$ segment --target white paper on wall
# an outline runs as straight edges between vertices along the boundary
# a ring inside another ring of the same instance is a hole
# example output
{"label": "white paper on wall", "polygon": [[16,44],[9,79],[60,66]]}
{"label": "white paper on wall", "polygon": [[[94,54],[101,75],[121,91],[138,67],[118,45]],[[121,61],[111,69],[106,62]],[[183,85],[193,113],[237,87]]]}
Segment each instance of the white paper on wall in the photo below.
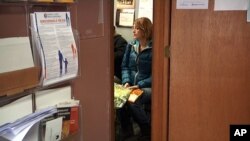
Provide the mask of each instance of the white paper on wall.
{"label": "white paper on wall", "polygon": [[146,17],[150,19],[152,22],[153,20],[153,0],[140,0],[139,3],[138,18],[141,17]]}
{"label": "white paper on wall", "polygon": [[122,26],[133,26],[134,18],[134,9],[123,9],[123,10],[120,14],[119,25]]}
{"label": "white paper on wall", "polygon": [[208,0],[177,0],[176,7],[178,9],[208,9]]}
{"label": "white paper on wall", "polygon": [[248,6],[249,0],[215,0],[214,10],[217,11],[224,11],[239,10],[247,10]]}
{"label": "white paper on wall", "polygon": [[248,5],[247,18],[247,22],[250,22],[250,1]]}

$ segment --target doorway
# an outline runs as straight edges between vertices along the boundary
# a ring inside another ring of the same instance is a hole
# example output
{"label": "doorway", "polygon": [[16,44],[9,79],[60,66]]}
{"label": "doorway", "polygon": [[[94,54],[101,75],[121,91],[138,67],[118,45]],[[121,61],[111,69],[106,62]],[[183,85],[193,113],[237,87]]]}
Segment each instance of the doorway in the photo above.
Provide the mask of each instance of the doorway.
{"label": "doorway", "polygon": [[[249,99],[249,87],[245,87],[250,83],[244,78],[249,78],[249,65],[244,63],[250,56],[246,54],[248,50],[249,42],[245,37],[249,37],[249,24],[245,22],[245,15],[242,11],[234,12],[214,12],[211,6],[215,1],[209,1],[210,6],[208,10],[176,10],[176,0],[172,1],[168,0],[154,0],[153,5],[154,18],[153,21],[154,27],[153,72],[152,121],[152,141],[183,140],[188,138],[191,140],[229,140],[228,130],[230,123],[249,123],[249,114],[248,109],[250,103],[246,101]],[[171,81],[171,88],[169,85],[170,75],[170,61],[169,57],[170,39],[173,46],[171,50],[172,55],[182,56],[171,60],[187,62],[183,56],[186,56],[192,64],[192,69],[182,68],[186,66],[179,63],[179,69],[175,62],[171,62],[171,66],[176,65],[171,70],[174,71],[175,81]],[[180,84],[185,81],[180,77],[177,83],[176,79],[178,75],[183,74],[180,70],[185,70],[185,74],[192,73],[193,78],[201,78],[198,84],[191,81],[183,83],[187,86],[184,90],[172,84]],[[205,37],[211,40],[200,40],[208,43],[199,45],[193,46],[193,40],[188,40],[189,35],[195,31],[197,38]],[[198,64],[209,65],[210,77],[203,77],[208,71],[198,65]],[[197,59],[191,55],[198,54],[190,51],[201,51],[197,53],[207,52],[206,48],[211,54],[205,53],[200,55],[201,59]],[[190,127],[195,125],[196,130],[195,134],[191,133]],[[186,50],[184,54],[179,51],[184,45]],[[226,36],[216,33],[220,31],[220,33],[227,32]],[[202,75],[194,73],[201,69]],[[187,42],[178,43],[180,38]],[[228,44],[228,39],[232,39],[232,44]],[[205,58],[206,63],[198,62]],[[222,37],[228,37],[223,40],[217,40]],[[209,116],[209,122],[203,122]],[[221,133],[220,139],[215,134]],[[186,130],[181,130],[185,124]],[[183,30],[184,27],[193,27],[191,28],[184,28],[189,30]],[[182,118],[188,114],[189,118]],[[196,86],[191,89],[189,85]],[[190,71],[196,67],[196,71]],[[192,44],[187,47],[187,43]],[[169,96],[171,90],[171,100]],[[189,17],[188,20],[183,17]],[[202,31],[206,28],[206,32]],[[202,33],[210,33],[208,34],[200,34]],[[184,104],[179,102],[184,101]],[[227,25],[222,27],[220,25]],[[181,33],[185,31],[185,34]],[[233,35],[231,32],[235,32]]]}
{"label": "doorway", "polygon": [[[137,86],[137,88],[130,89],[131,91],[135,90],[144,91],[142,95],[134,102],[126,102],[122,108],[118,107],[116,110],[115,131],[116,141],[123,140],[130,141],[135,140],[143,135],[143,138],[150,138],[150,132],[151,128],[150,123],[151,111],[151,100],[151,92],[152,74],[151,76],[152,68],[152,47],[151,40],[152,18],[153,0],[143,0],[145,1],[137,0],[115,0],[114,3],[114,19],[115,31],[116,33],[114,39],[115,54],[114,55],[115,63],[114,67],[116,71],[117,65],[121,67],[121,65],[117,64],[118,55],[117,51],[121,44],[116,45],[118,38],[117,36],[120,35],[120,42],[122,37],[126,39],[127,43],[123,53],[128,53],[129,57],[128,61],[124,61],[124,57],[122,55],[123,63],[128,62],[127,65],[126,70],[121,72],[128,78],[123,77],[123,81],[125,80],[131,86]],[[141,20],[134,25],[138,28],[133,28],[135,20],[141,17],[147,17],[147,19],[139,19]],[[142,39],[145,39],[145,51],[142,47]],[[144,77],[137,77],[138,81],[134,78],[136,77],[136,73]],[[150,14],[143,13],[143,9],[145,12],[147,7],[147,12],[151,11]],[[150,34],[142,37],[148,30]],[[115,94],[114,101],[116,105],[117,98]],[[132,121],[132,127],[122,124],[130,124]],[[128,101],[130,101],[131,94],[128,97]],[[143,70],[144,72],[143,74],[138,70]],[[126,115],[127,116],[131,117],[124,119]],[[126,46],[131,43],[131,47]],[[139,62],[134,62],[136,58]],[[135,33],[137,30],[140,34]],[[118,74],[115,70],[114,74]],[[114,91],[116,92],[116,84]],[[147,96],[147,91],[150,95]],[[144,101],[141,103],[137,101]],[[138,42],[135,45],[134,42]],[[127,51],[130,48],[132,50]],[[125,55],[125,59],[128,58]],[[140,65],[144,63],[144,66]],[[129,67],[131,66],[137,66],[135,67]],[[138,51],[135,50],[138,49]]]}
{"label": "doorway", "polygon": [[[152,129],[151,133],[151,141],[166,141],[167,137],[167,126],[168,98],[168,90],[169,70],[169,60],[168,56],[166,52],[167,52],[169,46],[170,36],[170,5],[171,1],[169,0],[161,1],[163,0],[155,0],[152,2],[153,8],[153,12],[154,18],[152,19],[153,23],[154,38],[153,49],[153,67],[152,65],[153,73],[153,80],[152,84],[153,84],[152,88],[153,92],[152,97],[152,106],[151,115],[152,119],[151,124]],[[126,29],[130,31],[123,31],[127,28],[118,28],[118,32],[125,32],[125,34],[131,34],[131,29]],[[116,8],[114,8],[114,19],[116,18]],[[135,4],[139,4],[138,0],[136,0]],[[116,20],[113,21],[114,24],[116,24]],[[136,11],[135,14],[139,14]],[[114,5],[116,4],[114,0]],[[157,93],[157,95],[153,94]]]}

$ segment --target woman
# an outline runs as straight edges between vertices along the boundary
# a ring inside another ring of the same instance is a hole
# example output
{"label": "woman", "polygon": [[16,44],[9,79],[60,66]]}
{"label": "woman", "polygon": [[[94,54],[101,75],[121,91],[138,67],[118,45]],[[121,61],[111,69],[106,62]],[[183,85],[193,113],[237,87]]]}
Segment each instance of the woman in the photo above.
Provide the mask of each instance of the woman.
{"label": "woman", "polygon": [[134,41],[127,46],[123,59],[122,66],[122,83],[126,88],[134,89],[138,88],[142,90],[143,94],[133,103],[129,102],[127,104],[131,114],[135,122],[137,122],[140,128],[141,133],[143,140],[150,139],[151,126],[150,121],[150,116],[146,114],[144,108],[146,104],[147,106],[151,104],[151,89],[152,55],[152,23],[147,17],[142,17],[135,20],[133,28],[133,35]]}

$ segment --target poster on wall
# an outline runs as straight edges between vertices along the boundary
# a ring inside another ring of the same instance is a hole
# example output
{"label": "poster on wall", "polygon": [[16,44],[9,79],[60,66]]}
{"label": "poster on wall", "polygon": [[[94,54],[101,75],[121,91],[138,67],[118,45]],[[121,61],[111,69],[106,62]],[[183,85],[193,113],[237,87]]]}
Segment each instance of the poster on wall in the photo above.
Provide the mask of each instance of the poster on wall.
{"label": "poster on wall", "polygon": [[208,0],[177,0],[176,4],[176,8],[179,9],[208,9]]}
{"label": "poster on wall", "polygon": [[150,19],[152,22],[153,20],[153,0],[140,0],[139,3],[138,18],[141,17],[146,17]]}
{"label": "poster on wall", "polygon": [[78,51],[74,37],[71,25],[71,18],[69,12],[35,12],[31,14],[32,36],[32,40],[35,50],[37,50],[37,58],[39,58],[42,70],[41,75],[41,82],[43,86],[45,86],[53,84],[74,78],[78,75]]}
{"label": "poster on wall", "polygon": [[133,9],[117,9],[116,15],[117,13],[116,22],[116,26],[123,27],[131,27],[133,26],[134,18],[135,14],[134,16],[135,10]]}
{"label": "poster on wall", "polygon": [[129,8],[134,9],[135,5],[135,0],[117,0],[117,8],[120,9]]}

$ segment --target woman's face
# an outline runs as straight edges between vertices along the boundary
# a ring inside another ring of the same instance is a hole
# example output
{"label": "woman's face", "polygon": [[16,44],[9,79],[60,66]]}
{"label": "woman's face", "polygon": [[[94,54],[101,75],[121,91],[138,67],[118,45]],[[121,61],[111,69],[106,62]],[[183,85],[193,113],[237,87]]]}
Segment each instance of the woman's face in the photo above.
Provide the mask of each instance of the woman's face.
{"label": "woman's face", "polygon": [[133,38],[136,39],[142,39],[143,37],[143,32],[139,27],[134,25],[132,29],[133,34]]}

